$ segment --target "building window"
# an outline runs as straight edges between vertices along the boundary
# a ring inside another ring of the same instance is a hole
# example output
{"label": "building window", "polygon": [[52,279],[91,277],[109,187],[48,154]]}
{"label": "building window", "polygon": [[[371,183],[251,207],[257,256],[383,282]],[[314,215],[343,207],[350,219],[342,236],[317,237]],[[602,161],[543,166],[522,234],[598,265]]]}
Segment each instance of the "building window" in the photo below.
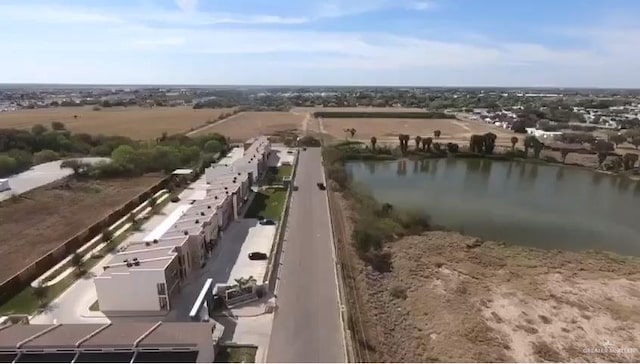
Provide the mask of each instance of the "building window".
{"label": "building window", "polygon": [[166,297],[159,297],[159,301],[160,309],[164,311],[168,310],[168,302]]}
{"label": "building window", "polygon": [[158,295],[166,295],[166,287],[165,283],[157,283],[157,291]]}

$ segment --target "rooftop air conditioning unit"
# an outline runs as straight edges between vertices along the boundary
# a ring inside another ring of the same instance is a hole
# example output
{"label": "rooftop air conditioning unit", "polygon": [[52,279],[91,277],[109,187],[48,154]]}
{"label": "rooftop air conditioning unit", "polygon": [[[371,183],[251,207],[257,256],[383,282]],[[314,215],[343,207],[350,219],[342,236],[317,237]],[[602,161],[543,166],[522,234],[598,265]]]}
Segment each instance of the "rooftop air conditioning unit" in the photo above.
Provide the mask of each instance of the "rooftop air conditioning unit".
{"label": "rooftop air conditioning unit", "polygon": [[196,219],[195,222],[197,224],[199,224],[199,219]]}
{"label": "rooftop air conditioning unit", "polygon": [[205,216],[205,213],[204,212],[200,212],[201,217],[202,216]]}
{"label": "rooftop air conditioning unit", "polygon": [[154,239],[153,242],[154,244],[158,244],[159,243],[158,239]]}
{"label": "rooftop air conditioning unit", "polygon": [[183,233],[185,236],[189,234],[190,233],[186,230],[184,230]]}
{"label": "rooftop air conditioning unit", "polygon": [[151,242],[145,242],[145,246],[150,246],[151,244]]}
{"label": "rooftop air conditioning unit", "polygon": [[130,262],[127,262],[126,265],[127,267],[131,267],[134,265]]}

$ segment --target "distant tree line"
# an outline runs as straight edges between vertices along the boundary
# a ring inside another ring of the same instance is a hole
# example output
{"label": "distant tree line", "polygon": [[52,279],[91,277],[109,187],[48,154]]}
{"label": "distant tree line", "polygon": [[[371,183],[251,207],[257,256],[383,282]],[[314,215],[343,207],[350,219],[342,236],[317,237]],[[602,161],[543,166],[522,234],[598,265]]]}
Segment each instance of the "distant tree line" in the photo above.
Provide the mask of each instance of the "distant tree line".
{"label": "distant tree line", "polygon": [[100,164],[94,167],[86,165],[69,165],[80,175],[91,176],[96,178],[135,175],[157,171],[170,172],[182,166],[199,167],[203,163],[210,161],[219,153],[223,152],[229,147],[226,138],[218,134],[203,135],[191,138],[180,134],[170,136],[165,133],[153,142],[139,142],[123,136],[92,135],[84,133],[70,133],[61,122],[52,122],[50,129],[40,124],[32,126],[31,130],[9,129],[0,129],[0,177],[4,177],[27,170],[34,165],[64,158],[69,158],[90,156],[111,157],[113,162]]}
{"label": "distant tree line", "polygon": [[314,117],[331,118],[405,118],[428,119],[455,119],[455,115],[449,114],[442,112],[372,112],[350,111],[319,111],[314,113]]}

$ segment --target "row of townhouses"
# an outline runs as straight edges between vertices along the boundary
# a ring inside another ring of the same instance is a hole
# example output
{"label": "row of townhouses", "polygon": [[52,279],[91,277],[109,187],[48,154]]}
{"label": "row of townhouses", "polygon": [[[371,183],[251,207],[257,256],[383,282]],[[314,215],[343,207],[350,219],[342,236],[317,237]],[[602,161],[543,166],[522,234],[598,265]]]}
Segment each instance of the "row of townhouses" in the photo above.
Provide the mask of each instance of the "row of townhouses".
{"label": "row of townhouses", "polygon": [[152,231],[143,238],[121,247],[113,259],[104,267],[104,271],[94,279],[100,309],[107,312],[120,311],[169,311],[182,285],[196,272],[204,266],[228,224],[238,218],[240,210],[248,198],[252,187],[268,167],[268,161],[271,150],[268,137],[258,137],[232,152],[233,158],[226,158],[216,165],[205,170],[205,177],[192,184],[188,190],[194,192],[184,200]]}

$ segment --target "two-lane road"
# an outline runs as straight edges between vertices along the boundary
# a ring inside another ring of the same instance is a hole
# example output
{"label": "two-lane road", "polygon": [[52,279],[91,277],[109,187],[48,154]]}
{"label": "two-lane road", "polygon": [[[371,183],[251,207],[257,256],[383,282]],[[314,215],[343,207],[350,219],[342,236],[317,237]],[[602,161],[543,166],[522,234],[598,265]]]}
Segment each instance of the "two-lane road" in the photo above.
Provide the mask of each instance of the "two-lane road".
{"label": "two-lane road", "polygon": [[277,293],[278,309],[275,316],[268,352],[268,362],[346,362],[345,349],[341,322],[329,210],[325,191],[320,190],[316,184],[323,180],[320,148],[308,148],[307,151],[300,151],[298,166],[294,183],[299,187],[298,191],[293,192],[283,248]]}

